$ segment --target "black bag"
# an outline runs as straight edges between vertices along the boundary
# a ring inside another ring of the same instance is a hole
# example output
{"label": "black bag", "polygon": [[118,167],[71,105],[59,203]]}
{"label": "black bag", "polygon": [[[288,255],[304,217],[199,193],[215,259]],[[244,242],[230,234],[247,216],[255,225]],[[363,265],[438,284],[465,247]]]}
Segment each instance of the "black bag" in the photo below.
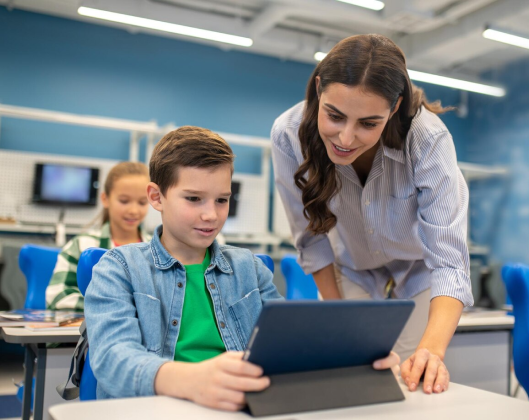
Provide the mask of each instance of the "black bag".
{"label": "black bag", "polygon": [[[88,340],[85,322],[84,320],[80,327],[81,336],[79,339],[72,357],[70,369],[66,382],[56,387],[57,391],[62,398],[66,400],[72,400],[79,397],[81,377],[85,362],[88,348]],[[70,381],[75,386],[68,388],[66,387]]]}

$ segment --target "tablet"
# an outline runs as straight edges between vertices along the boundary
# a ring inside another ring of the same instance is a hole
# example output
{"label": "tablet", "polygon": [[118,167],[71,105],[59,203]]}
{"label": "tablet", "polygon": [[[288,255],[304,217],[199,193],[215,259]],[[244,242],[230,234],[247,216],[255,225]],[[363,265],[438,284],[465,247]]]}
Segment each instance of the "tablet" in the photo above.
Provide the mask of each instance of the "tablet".
{"label": "tablet", "polygon": [[389,299],[380,301],[368,300],[296,301],[273,301],[265,303],[253,331],[243,358],[262,367],[265,375],[269,375],[364,365],[371,364],[376,360],[386,357],[392,349],[416,304],[410,300]]}

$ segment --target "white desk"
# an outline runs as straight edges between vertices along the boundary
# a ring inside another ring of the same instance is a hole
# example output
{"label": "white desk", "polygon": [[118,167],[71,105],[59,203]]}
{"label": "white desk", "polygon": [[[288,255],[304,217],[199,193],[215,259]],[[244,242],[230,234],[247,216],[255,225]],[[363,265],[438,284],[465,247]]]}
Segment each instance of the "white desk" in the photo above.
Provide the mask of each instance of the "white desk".
{"label": "white desk", "polygon": [[512,352],[512,340],[511,331],[514,325],[514,317],[506,315],[503,311],[491,311],[489,312],[472,312],[463,314],[455,334],[447,350],[444,361],[451,375],[451,381],[461,384],[505,395],[510,395]]}
{"label": "white desk", "polygon": [[[433,420],[466,419],[495,420],[508,417],[509,420],[527,420],[529,416],[529,403],[524,401],[456,384],[450,384],[450,388],[446,393],[427,395],[420,391],[411,393],[401,384],[406,400],[401,402],[363,406],[345,409],[329,410],[282,416],[262,417],[267,419],[312,420],[316,419],[335,420],[341,419],[368,420],[380,419]],[[186,401],[165,397],[147,397],[128,399],[104,400],[56,405],[51,407],[49,411],[51,418],[55,420],[120,420],[143,420],[147,419],[158,420],[190,419],[197,420],[241,420],[254,418],[244,413],[230,413],[208,409]]]}
{"label": "white desk", "polygon": [[[71,359],[74,349],[73,345],[77,342],[80,336],[79,331],[35,332],[19,327],[0,327],[2,337],[6,342],[22,344],[25,348],[25,355],[24,368],[25,372],[22,414],[22,420],[30,420],[31,394],[32,387],[27,384],[32,384],[33,374],[36,365],[36,373],[33,420],[41,420],[47,417],[46,413],[49,406],[63,401],[56,391],[55,387],[67,379]],[[72,347],[60,348],[47,348],[47,343],[72,343]]]}

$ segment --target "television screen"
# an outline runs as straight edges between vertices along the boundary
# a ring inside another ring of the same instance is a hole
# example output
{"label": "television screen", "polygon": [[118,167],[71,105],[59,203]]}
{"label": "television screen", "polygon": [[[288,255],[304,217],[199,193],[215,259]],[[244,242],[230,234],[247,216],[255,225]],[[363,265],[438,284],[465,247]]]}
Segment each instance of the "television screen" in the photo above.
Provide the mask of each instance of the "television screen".
{"label": "television screen", "polygon": [[236,181],[232,181],[231,186],[231,191],[232,193],[229,200],[229,210],[228,217],[233,217],[237,215],[237,210],[238,204],[240,197],[240,187],[241,183]]}
{"label": "television screen", "polygon": [[33,196],[33,202],[43,204],[72,205],[96,206],[97,202],[97,196],[99,173],[99,169],[97,168],[44,163],[36,163],[35,172]]}

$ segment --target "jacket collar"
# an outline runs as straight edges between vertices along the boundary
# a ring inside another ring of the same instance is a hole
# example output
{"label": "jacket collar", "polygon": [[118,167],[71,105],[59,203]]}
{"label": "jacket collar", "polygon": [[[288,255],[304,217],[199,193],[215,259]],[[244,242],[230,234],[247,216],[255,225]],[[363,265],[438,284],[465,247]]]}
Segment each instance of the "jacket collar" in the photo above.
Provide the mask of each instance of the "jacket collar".
{"label": "jacket collar", "polygon": [[[150,245],[154,261],[155,267],[162,270],[169,269],[175,264],[177,264],[183,268],[183,264],[171,255],[169,253],[162,244],[160,238],[163,231],[163,225],[159,225],[155,230]],[[230,265],[222,252],[221,247],[215,239],[209,248],[211,257],[211,261],[208,270],[218,267],[223,272],[228,273],[232,273],[233,271]]]}

